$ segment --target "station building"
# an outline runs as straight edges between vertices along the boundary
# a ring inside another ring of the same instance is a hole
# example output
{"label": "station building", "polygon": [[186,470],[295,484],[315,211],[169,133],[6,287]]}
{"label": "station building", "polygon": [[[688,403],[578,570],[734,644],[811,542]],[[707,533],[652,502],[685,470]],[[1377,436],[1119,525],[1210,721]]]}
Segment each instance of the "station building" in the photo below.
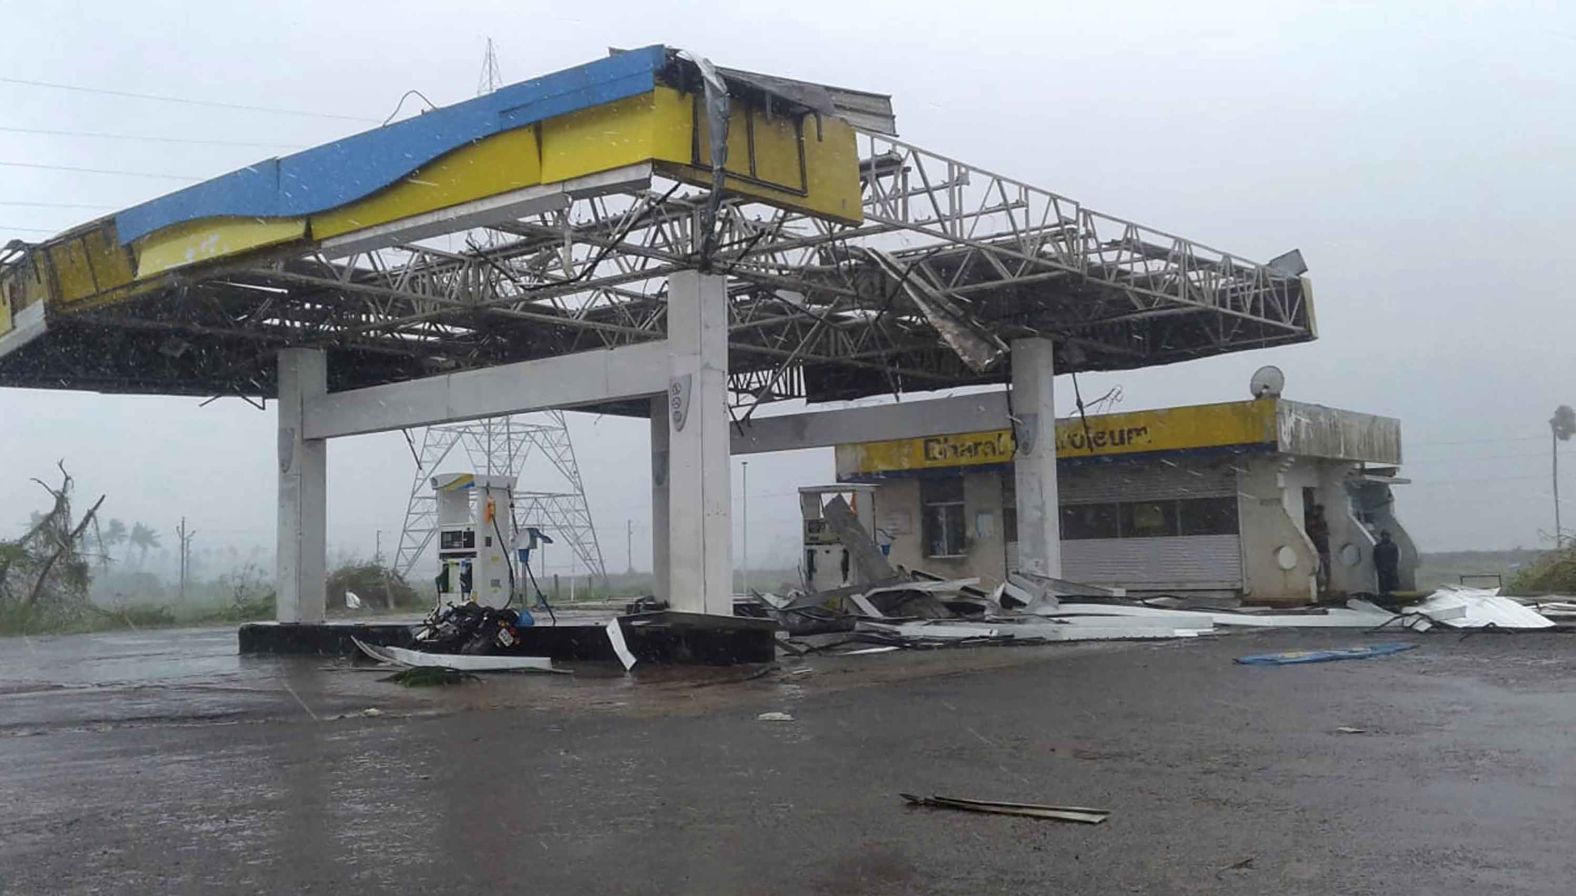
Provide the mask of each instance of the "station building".
{"label": "station building", "polygon": [[[1056,433],[1063,577],[1073,581],[1121,587],[1138,594],[1185,593],[1238,596],[1248,603],[1303,603],[1318,596],[1373,592],[1377,587],[1371,549],[1386,529],[1401,548],[1400,588],[1412,589],[1418,551],[1395,513],[1393,486],[1400,485],[1401,429],[1396,419],[1267,397],[1259,399],[1057,420]],[[895,563],[951,577],[977,576],[992,586],[1017,566],[1017,526],[1012,463],[1016,449],[1012,429],[839,445],[835,451],[839,482],[872,483],[877,535]],[[1319,504],[1329,531],[1327,573],[1320,575],[1320,557],[1306,528],[1310,512]]]}

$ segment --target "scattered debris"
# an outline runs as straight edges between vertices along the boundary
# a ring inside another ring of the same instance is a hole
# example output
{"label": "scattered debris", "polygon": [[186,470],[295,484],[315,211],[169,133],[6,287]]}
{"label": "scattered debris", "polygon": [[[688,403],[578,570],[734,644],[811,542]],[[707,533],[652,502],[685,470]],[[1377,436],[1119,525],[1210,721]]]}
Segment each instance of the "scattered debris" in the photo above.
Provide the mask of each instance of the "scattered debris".
{"label": "scattered debris", "polygon": [[1498,588],[1490,590],[1446,587],[1436,591],[1423,601],[1405,608],[1407,616],[1414,614],[1453,629],[1547,629],[1555,627],[1555,623],[1537,610],[1509,598],[1498,595]]}
{"label": "scattered debris", "polygon": [[416,631],[415,642],[422,651],[435,654],[460,654],[477,655],[509,650],[518,644],[518,630],[535,625],[530,613],[509,608],[500,609],[468,602],[435,609]]}
{"label": "scattered debris", "polygon": [[922,797],[902,792],[901,797],[911,805],[993,814],[1013,815],[1090,824],[1102,824],[1109,816],[1109,811],[1089,808],[972,800],[938,796]]}
{"label": "scattered debris", "polygon": [[865,616],[873,618],[955,618],[956,614],[937,595],[946,594],[961,596],[979,583],[978,577],[958,580],[906,581],[873,587],[860,594],[850,595],[847,599],[855,604]]}
{"label": "scattered debris", "polygon": [[864,594],[851,594],[845,599],[854,606],[858,614],[870,618],[884,618],[885,614],[875,608]]}
{"label": "scattered debris", "polygon": [[860,620],[855,627],[856,637],[863,640],[906,647],[927,647],[990,644],[1039,644],[1055,642],[1089,640],[1128,640],[1196,637],[1199,630],[1170,626],[1116,621],[1108,623],[1066,620],[1050,620],[1030,617],[1021,621],[1008,619],[986,622],[955,620],[929,620],[895,623]]}
{"label": "scattered debris", "polygon": [[790,722],[794,721],[794,717],[790,714],[785,712],[763,712],[756,717],[758,721],[781,722]]}
{"label": "scattered debris", "polygon": [[879,547],[865,530],[845,499],[839,495],[826,503],[822,509],[822,516],[827,526],[847,550],[854,571],[858,577],[857,581],[870,582],[891,579],[894,575],[893,568]]}
{"label": "scattered debris", "polygon": [[[1346,628],[1375,630],[1394,625],[1423,632],[1437,625],[1470,629],[1549,629],[1556,624],[1533,608],[1486,590],[1447,588],[1398,613],[1357,597],[1343,605],[1271,610],[1244,608],[1234,599],[1165,596],[1143,600],[1128,598],[1124,591],[1014,571],[988,594],[980,588],[978,578],[948,579],[914,569],[892,568],[840,498],[826,504],[827,518],[854,558],[857,584],[817,592],[793,591],[783,595],[755,593],[737,602],[739,615],[774,619],[790,636],[776,643],[795,657],[827,651],[851,642],[886,648],[1042,644],[1068,641],[1182,639],[1237,629],[1290,628]],[[1302,651],[1284,655],[1280,663],[1360,658],[1412,647],[1330,651]],[[1546,600],[1538,605],[1550,613],[1576,616],[1576,601]],[[845,632],[851,637],[831,643],[811,644],[794,639],[807,635]],[[853,649],[839,655],[872,654],[889,650]],[[1249,664],[1268,664],[1270,660],[1245,657]]]}
{"label": "scattered debris", "polygon": [[1568,620],[1576,616],[1576,602],[1567,597],[1559,596],[1544,596],[1536,598],[1512,598],[1523,605],[1532,608],[1541,615],[1552,620]]}
{"label": "scattered debris", "polygon": [[[826,650],[846,643],[811,645],[793,641],[796,636],[852,631],[852,640],[887,647],[924,647],[1110,639],[1188,638],[1214,630],[1210,614],[1165,611],[1134,604],[1061,605],[1060,591],[1077,592],[1086,600],[1122,600],[1120,589],[1103,589],[1015,571],[989,595],[979,588],[979,578],[945,579],[917,570],[898,570],[880,580],[813,593],[793,592],[785,596],[754,594],[738,606],[742,614],[772,618],[788,631],[790,638],[777,643],[795,656]],[[1131,618],[1149,612],[1156,618]],[[886,651],[847,651],[851,653],[873,653]]]}
{"label": "scattered debris", "polygon": [[1082,599],[1105,600],[1125,598],[1125,589],[1084,584],[1022,571],[1009,572],[1005,581],[998,588],[994,596],[1004,609],[1020,609],[1026,613],[1044,615],[1058,607],[1061,598],[1074,597]]}
{"label": "scattered debris", "polygon": [[1367,733],[1367,729],[1359,727],[1347,726],[1342,726],[1336,727],[1335,732],[1343,734],[1362,734]]}
{"label": "scattered debris", "polygon": [[1092,598],[1096,599],[1125,598],[1128,592],[1122,587],[1096,585],[1041,575],[1037,573],[1019,570],[1009,574],[1009,580],[1015,580],[1023,587],[1049,592],[1061,597]]}
{"label": "scattered debris", "polygon": [[1255,860],[1256,856],[1251,856],[1225,866],[1217,870],[1217,875],[1226,871],[1251,869]]}
{"label": "scattered debris", "polygon": [[1001,611],[999,600],[987,596],[966,591],[961,591],[954,594],[945,594],[936,596],[941,604],[956,617],[977,619]]}
{"label": "scattered debris", "polygon": [[1396,619],[1397,615],[1365,601],[1352,600],[1344,607],[1321,608],[1298,612],[1204,611],[1182,610],[1131,604],[1105,603],[1062,603],[1061,612],[1065,614],[1128,616],[1200,621],[1207,620],[1213,625],[1239,627],[1302,628],[1325,628],[1338,627],[1373,628]]}
{"label": "scattered debris", "polygon": [[636,658],[627,646],[619,619],[614,619],[607,623],[606,628],[612,647],[626,671],[631,670],[637,662]]}
{"label": "scattered debris", "polygon": [[377,717],[383,714],[380,709],[374,707],[370,707],[363,710],[360,714],[365,717]]}
{"label": "scattered debris", "polygon": [[362,602],[359,596],[352,591],[346,590],[345,597],[344,601],[347,609],[358,609],[362,608]]}
{"label": "scattered debris", "polygon": [[796,657],[801,657],[810,652],[802,647],[787,639],[781,638],[776,638],[775,641],[778,647]]}
{"label": "scattered debris", "polygon": [[371,645],[353,636],[354,643],[366,655],[377,661],[406,668],[434,668],[468,672],[538,671],[545,672],[565,671],[553,669],[551,659],[544,657],[431,653],[403,648]]}
{"label": "scattered debris", "polygon": [[645,595],[638,598],[625,606],[625,615],[634,615],[640,613],[658,612],[670,608],[669,603],[652,595]]}
{"label": "scattered debris", "polygon": [[1235,663],[1245,665],[1293,665],[1369,658],[1394,654],[1413,649],[1419,645],[1412,643],[1393,642],[1381,644],[1310,650],[1297,650],[1237,657]]}

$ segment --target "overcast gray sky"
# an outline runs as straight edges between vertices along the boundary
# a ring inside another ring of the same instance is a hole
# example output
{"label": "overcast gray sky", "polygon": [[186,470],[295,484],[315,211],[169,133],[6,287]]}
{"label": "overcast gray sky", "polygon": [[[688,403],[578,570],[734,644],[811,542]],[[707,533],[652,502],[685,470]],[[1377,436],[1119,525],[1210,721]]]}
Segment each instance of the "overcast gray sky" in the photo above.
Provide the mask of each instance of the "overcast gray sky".
{"label": "overcast gray sky", "polygon": [[[1569,244],[1576,186],[1576,11],[1556,3],[883,3],[426,2],[0,3],[7,41],[0,76],[383,120],[411,87],[444,104],[474,96],[486,37],[493,37],[506,82],[594,59],[611,47],[665,43],[694,50],[722,64],[893,94],[901,134],[912,143],[1026,180],[1113,213],[1260,261],[1300,247],[1314,278],[1319,342],[1145,371],[1087,377],[1085,395],[1121,385],[1126,409],[1239,399],[1254,368],[1272,362],[1287,371],[1287,397],[1402,418],[1407,463],[1399,513],[1425,550],[1546,544],[1552,525],[1547,422],[1555,405],[1576,402],[1576,313],[1560,290],[1576,279]],[[206,545],[273,546],[275,417],[239,403],[0,389],[0,528],[19,526],[44,495],[26,480],[65,458],[87,494],[109,493],[105,513],[169,531],[183,513]],[[355,122],[119,98],[0,81],[0,161],[207,177],[365,128]],[[636,521],[635,565],[648,564],[646,423],[575,415],[572,429],[610,570],[625,567],[625,520]],[[0,166],[0,240],[33,239],[181,186],[176,180]],[[402,523],[413,463],[398,434],[339,441],[330,446],[330,527],[333,546],[370,555],[377,529],[392,539]],[[790,563],[797,542],[794,486],[831,479],[830,450],[751,460],[751,557]],[[83,131],[251,143],[257,146],[207,145],[18,133],[3,128]]]}

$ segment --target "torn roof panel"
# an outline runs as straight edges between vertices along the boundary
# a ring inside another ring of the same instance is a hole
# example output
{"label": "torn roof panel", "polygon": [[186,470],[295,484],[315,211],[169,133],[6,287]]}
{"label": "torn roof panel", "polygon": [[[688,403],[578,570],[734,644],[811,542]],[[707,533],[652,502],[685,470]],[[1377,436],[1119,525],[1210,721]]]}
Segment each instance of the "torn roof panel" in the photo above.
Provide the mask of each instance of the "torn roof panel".
{"label": "torn roof panel", "polygon": [[502,88],[492,93],[278,159],[270,159],[122,211],[114,218],[122,245],[173,224],[211,217],[279,217],[309,214],[341,206],[385,187],[433,159],[482,138],[556,116],[651,91],[668,54],[665,47],[653,46],[600,60]]}

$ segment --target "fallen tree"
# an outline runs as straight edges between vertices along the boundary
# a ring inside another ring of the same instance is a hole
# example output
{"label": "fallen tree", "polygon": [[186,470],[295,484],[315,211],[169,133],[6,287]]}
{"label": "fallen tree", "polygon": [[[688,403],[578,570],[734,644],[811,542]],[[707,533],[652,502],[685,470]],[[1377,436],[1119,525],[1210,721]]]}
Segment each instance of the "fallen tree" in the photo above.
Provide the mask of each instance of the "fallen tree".
{"label": "fallen tree", "polygon": [[57,488],[37,478],[32,480],[50,495],[51,505],[47,512],[35,515],[26,533],[15,541],[0,542],[0,614],[9,619],[23,621],[22,628],[50,628],[66,626],[81,619],[90,609],[91,559],[84,551],[85,536],[105,498],[102,494],[80,518],[74,515],[71,498],[75,483],[63,463],[58,462],[61,483]]}

